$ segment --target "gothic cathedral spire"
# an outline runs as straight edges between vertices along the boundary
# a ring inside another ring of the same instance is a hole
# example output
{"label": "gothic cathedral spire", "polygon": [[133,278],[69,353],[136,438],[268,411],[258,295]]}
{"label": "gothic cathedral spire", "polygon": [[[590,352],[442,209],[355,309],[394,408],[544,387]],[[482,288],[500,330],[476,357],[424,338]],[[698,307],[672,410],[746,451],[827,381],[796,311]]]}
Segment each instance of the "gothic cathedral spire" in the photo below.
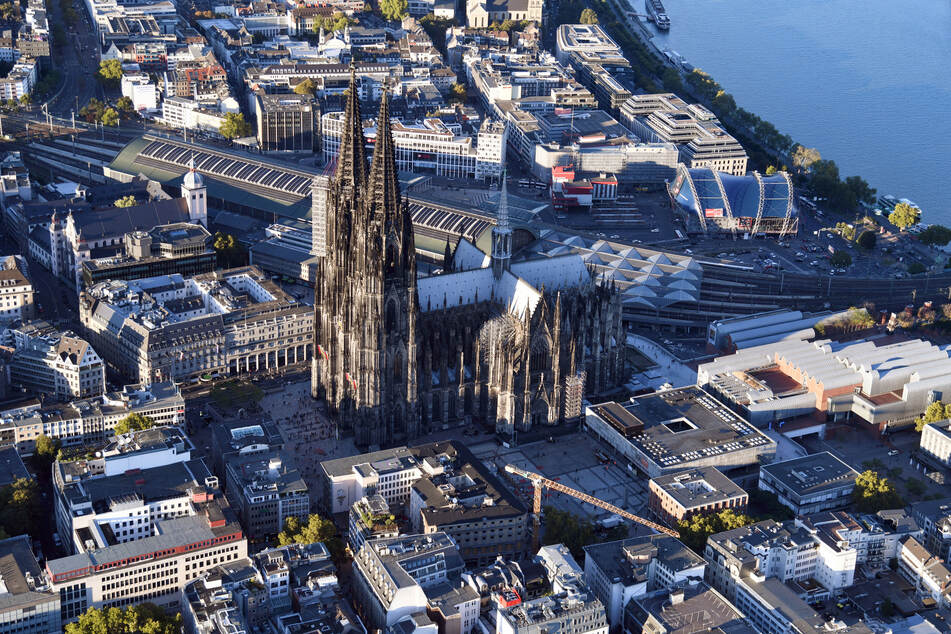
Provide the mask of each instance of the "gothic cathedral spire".
{"label": "gothic cathedral spire", "polygon": [[[397,221],[395,214],[400,206],[400,192],[395,157],[395,148],[392,135],[389,108],[389,92],[384,88],[379,111],[376,138],[369,178],[367,203],[372,206],[383,222],[388,225]],[[399,231],[403,228],[397,224],[395,228]]]}
{"label": "gothic cathedral spire", "polygon": [[492,250],[491,259],[494,279],[500,279],[504,271],[508,270],[510,265],[512,249],[512,230],[509,224],[507,184],[507,175],[503,171],[497,223],[492,232]]}
{"label": "gothic cathedral spire", "polygon": [[367,168],[364,139],[355,67],[351,65],[351,74],[345,109],[344,125],[341,136],[341,142],[336,173],[336,180],[339,185],[354,192],[362,191],[366,182]]}

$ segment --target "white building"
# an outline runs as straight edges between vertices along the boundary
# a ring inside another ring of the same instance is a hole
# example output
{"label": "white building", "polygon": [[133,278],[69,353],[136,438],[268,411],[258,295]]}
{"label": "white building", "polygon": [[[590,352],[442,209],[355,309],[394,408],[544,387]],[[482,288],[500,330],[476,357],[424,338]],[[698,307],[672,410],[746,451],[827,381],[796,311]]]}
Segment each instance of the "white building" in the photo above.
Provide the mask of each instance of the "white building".
{"label": "white building", "polygon": [[900,573],[910,582],[914,585],[919,596],[933,599],[942,608],[948,607],[951,602],[951,573],[942,560],[934,556],[916,540],[909,536],[902,543],[898,560]]}
{"label": "white building", "polygon": [[925,425],[922,430],[920,440],[920,450],[924,453],[946,466],[951,467],[951,420],[945,420]]}
{"label": "white building", "polygon": [[221,125],[224,121],[226,112],[207,109],[196,101],[182,97],[167,97],[162,102],[162,122],[172,128],[207,132],[218,134]]}
{"label": "white building", "polygon": [[33,287],[27,276],[26,261],[20,256],[0,256],[0,325],[20,320],[28,320],[35,317]]}
{"label": "white building", "polygon": [[90,344],[72,333],[68,333],[17,337],[16,349],[10,369],[11,384],[64,401],[102,395],[105,391],[105,367],[103,361]]}
{"label": "white building", "polygon": [[4,78],[0,78],[0,100],[18,100],[22,97],[31,93],[37,81],[38,75],[38,63],[33,58],[21,58]]}
{"label": "white building", "polygon": [[134,109],[138,112],[156,110],[158,107],[159,98],[157,86],[152,82],[148,74],[140,72],[136,73],[131,72],[129,73],[124,73],[121,80],[121,89],[122,95],[132,100]]}
{"label": "white building", "polygon": [[[498,180],[501,176],[505,159],[505,125],[490,120],[484,121],[475,138],[452,129],[439,119],[432,118],[411,124],[394,120],[392,130],[396,151],[397,168],[402,171],[418,172],[429,171],[452,178],[469,178],[481,180]],[[321,130],[324,158],[328,162],[338,155],[343,124],[343,112],[332,112],[321,115]],[[366,120],[364,124],[364,133],[371,144],[376,135],[375,120]]]}
{"label": "white building", "polygon": [[669,589],[690,579],[703,579],[707,563],[677,539],[666,535],[658,534],[590,545],[585,548],[584,581],[603,603],[611,627],[621,626],[624,608],[630,600],[658,590]]}

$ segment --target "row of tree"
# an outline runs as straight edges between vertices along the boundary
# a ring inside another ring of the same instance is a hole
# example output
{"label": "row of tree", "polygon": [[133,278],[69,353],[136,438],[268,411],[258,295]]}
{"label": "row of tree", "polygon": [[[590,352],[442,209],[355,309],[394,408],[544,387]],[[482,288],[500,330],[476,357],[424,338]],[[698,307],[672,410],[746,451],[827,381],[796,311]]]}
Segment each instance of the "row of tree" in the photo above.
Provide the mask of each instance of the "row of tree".
{"label": "row of tree", "polygon": [[90,608],[74,622],[66,625],[64,634],[181,634],[183,625],[181,614],[170,615],[151,602],[120,608],[115,607],[104,609]]}
{"label": "row of tree", "polygon": [[583,561],[584,547],[598,541],[612,541],[626,538],[628,534],[628,528],[627,523],[607,529],[607,536],[599,536],[597,528],[592,522],[579,518],[573,514],[558,509],[552,506],[544,506],[544,532],[542,538],[543,545],[558,544],[564,544],[578,561]]}

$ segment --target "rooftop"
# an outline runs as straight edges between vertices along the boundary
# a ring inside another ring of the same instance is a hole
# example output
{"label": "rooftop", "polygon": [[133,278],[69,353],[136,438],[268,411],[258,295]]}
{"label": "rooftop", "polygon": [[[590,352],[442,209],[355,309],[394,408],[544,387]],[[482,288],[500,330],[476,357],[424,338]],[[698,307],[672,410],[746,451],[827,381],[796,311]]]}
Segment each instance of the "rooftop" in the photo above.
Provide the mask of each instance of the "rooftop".
{"label": "rooftop", "polygon": [[858,472],[835,456],[827,451],[807,456],[761,466],[761,471],[768,474],[801,497],[816,495],[824,491],[854,484]]}
{"label": "rooftop", "polygon": [[0,541],[0,580],[4,589],[0,594],[0,612],[7,613],[14,610],[32,611],[39,604],[57,602],[54,608],[58,612],[59,595],[50,593],[43,583],[43,575],[31,548],[30,535],[21,535]]}
{"label": "rooftop", "polygon": [[656,559],[662,562],[666,568],[675,573],[683,572],[705,564],[704,560],[676,538],[661,533],[616,541],[590,545],[584,548],[586,557],[590,557],[608,578],[627,586],[647,580],[647,567],[652,560]]}
{"label": "rooftop", "polygon": [[653,478],[650,482],[661,489],[686,509],[707,505],[740,497],[747,497],[747,493],[740,487],[714,467],[700,467],[677,473]]}
{"label": "rooftop", "polygon": [[666,634],[692,634],[707,630],[721,634],[758,634],[757,630],[748,623],[746,617],[718,592],[702,581],[681,586],[670,591],[663,590],[634,598],[627,609],[638,622],[644,625],[649,615],[658,621]]}

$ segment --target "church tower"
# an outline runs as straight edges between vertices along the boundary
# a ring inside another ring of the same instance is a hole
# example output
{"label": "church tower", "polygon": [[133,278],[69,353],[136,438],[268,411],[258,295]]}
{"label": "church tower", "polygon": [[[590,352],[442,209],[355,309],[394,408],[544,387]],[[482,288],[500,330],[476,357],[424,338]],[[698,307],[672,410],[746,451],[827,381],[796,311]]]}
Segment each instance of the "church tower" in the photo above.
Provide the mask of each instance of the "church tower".
{"label": "church tower", "polygon": [[185,174],[181,188],[181,193],[187,204],[190,221],[208,228],[207,213],[207,190],[203,182],[203,177],[196,170],[194,158],[191,158],[189,162],[189,171]]}
{"label": "church tower", "polygon": [[390,120],[388,95],[384,92],[377,124],[377,135],[372,164],[368,172],[356,81],[353,71],[346,105],[340,153],[326,199],[325,255],[320,260],[315,289],[315,351],[312,374],[312,391],[316,398],[325,398],[342,431],[353,431],[357,445],[387,444],[416,437],[416,322],[418,317],[414,236],[410,211],[400,192]]}
{"label": "church tower", "polygon": [[492,245],[491,262],[495,279],[500,279],[504,271],[508,270],[511,262],[512,246],[512,230],[509,224],[507,187],[506,175],[503,171],[497,223],[492,232]]}

